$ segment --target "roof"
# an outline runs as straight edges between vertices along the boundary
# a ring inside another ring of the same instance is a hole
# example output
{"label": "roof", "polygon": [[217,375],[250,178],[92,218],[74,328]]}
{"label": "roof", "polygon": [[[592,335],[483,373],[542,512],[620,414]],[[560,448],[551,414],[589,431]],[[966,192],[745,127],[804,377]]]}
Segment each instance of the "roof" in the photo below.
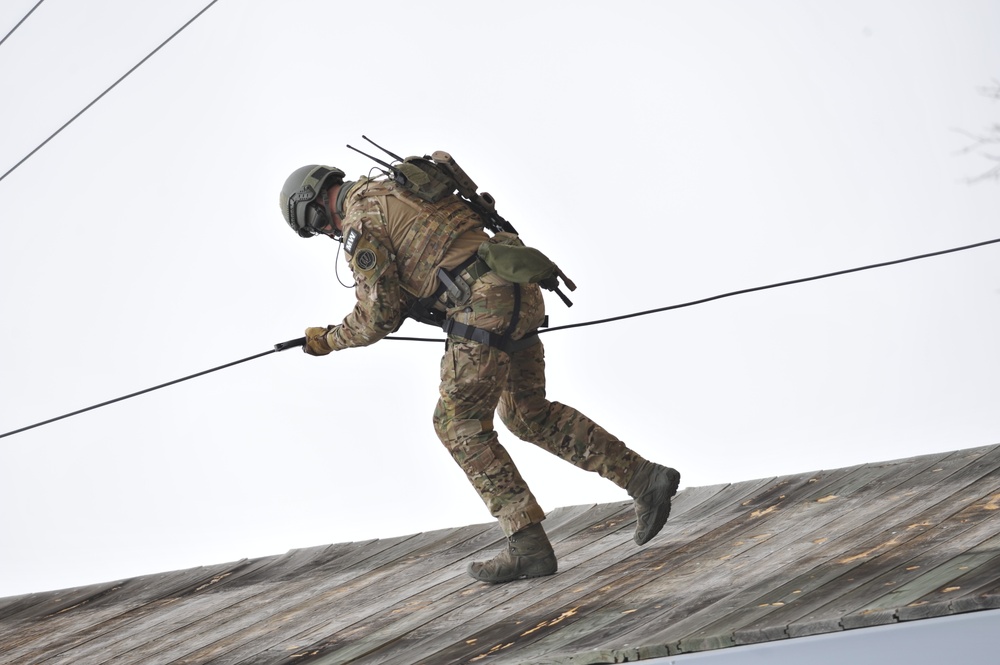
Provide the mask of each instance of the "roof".
{"label": "roof", "polygon": [[503,538],[495,524],[482,524],[393,538],[293,550],[282,555],[139,577],[79,588],[0,599],[0,663],[194,663],[270,664],[367,663],[606,663],[701,651],[1000,607],[1000,445],[880,463],[683,490],[677,495],[670,521],[658,537],[640,549],[631,541],[634,523],[631,502],[568,507],[552,511],[545,524],[559,558],[560,572],[554,576],[493,586],[475,582],[464,573],[467,561],[494,554]]}

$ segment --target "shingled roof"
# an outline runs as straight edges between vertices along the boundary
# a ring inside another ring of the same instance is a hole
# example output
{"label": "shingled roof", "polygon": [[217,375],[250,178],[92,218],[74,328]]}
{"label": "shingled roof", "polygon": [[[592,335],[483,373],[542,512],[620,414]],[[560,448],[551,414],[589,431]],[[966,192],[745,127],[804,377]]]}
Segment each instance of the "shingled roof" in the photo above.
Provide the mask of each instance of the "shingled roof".
{"label": "shingled roof", "polygon": [[682,490],[664,532],[642,549],[631,542],[634,519],[630,502],[555,509],[545,523],[559,558],[560,572],[552,577],[493,586],[474,582],[464,574],[467,561],[490,555],[501,546],[502,534],[490,523],[387,539],[293,550],[283,555],[141,577],[73,589],[0,599],[0,663],[144,663],[286,664],[379,663],[610,663],[729,647],[1000,607],[1000,445],[847,468]]}

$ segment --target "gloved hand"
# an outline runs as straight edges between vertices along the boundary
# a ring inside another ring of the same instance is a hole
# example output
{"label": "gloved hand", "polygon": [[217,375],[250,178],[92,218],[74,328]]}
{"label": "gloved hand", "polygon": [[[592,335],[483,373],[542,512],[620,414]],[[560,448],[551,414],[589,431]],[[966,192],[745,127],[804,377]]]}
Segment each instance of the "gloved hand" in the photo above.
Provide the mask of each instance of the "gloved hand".
{"label": "gloved hand", "polygon": [[333,351],[326,338],[327,333],[334,328],[331,326],[326,327],[310,327],[305,330],[306,343],[303,347],[303,351],[309,355],[318,356],[325,356]]}

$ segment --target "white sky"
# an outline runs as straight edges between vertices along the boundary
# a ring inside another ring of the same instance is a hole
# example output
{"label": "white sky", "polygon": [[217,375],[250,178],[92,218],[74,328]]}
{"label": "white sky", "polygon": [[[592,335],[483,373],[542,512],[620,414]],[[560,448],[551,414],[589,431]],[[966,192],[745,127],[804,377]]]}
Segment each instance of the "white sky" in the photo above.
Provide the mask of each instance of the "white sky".
{"label": "white sky", "polygon": [[[958,155],[967,140],[956,130],[981,131],[1000,117],[1000,105],[979,92],[1000,77],[1000,3],[990,0],[615,2],[271,2],[222,0],[0,184],[0,433],[271,349],[309,326],[339,322],[355,299],[334,277],[335,244],[298,238],[286,228],[275,201],[287,173],[306,163],[334,163],[353,177],[367,172],[371,162],[342,146],[363,144],[362,132],[401,155],[450,151],[529,241],[554,257],[579,286],[572,310],[549,298],[553,326],[582,322],[1000,237],[1000,187],[963,182],[992,166],[982,155]],[[338,542],[394,536],[492,519],[432,431],[440,345],[389,341],[317,359],[291,350],[0,440],[0,596],[79,585]],[[958,449],[1000,442],[1000,244],[918,262],[759,293],[624,322],[546,334],[550,398],[575,405],[646,456],[681,469],[683,486],[714,484]],[[202,8],[208,1],[47,0],[0,49],[0,172],[8,170]],[[500,432],[544,508],[627,499],[623,491]],[[0,7],[0,33],[6,34],[36,0],[5,0]],[[438,337],[436,330],[408,322],[400,334]]]}

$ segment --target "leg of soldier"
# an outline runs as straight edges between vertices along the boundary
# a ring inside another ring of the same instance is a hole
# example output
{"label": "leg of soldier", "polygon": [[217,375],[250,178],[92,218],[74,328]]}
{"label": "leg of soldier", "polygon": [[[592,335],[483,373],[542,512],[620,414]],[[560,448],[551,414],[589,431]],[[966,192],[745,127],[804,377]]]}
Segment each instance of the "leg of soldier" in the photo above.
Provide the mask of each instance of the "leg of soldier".
{"label": "leg of soldier", "polygon": [[499,415],[509,430],[523,440],[533,443],[583,469],[596,472],[626,490],[635,501],[637,522],[634,540],[639,545],[645,544],[661,530],[669,515],[672,496],[677,492],[680,476],[676,470],[646,460],[590,419],[572,407],[546,399],[545,387],[544,348],[540,342],[512,355],[507,384],[499,402]]}
{"label": "leg of soldier", "polygon": [[463,469],[492,514],[497,518],[507,538],[507,546],[490,560],[470,562],[467,572],[475,579],[492,584],[554,574],[558,568],[555,554],[540,523],[545,516],[506,451],[499,443],[492,421],[497,401],[505,383],[509,362],[508,355],[484,344],[451,340],[442,361],[440,398],[434,416],[435,429],[448,450]]}
{"label": "leg of soldier", "polygon": [[539,342],[512,355],[506,386],[499,403],[500,417],[509,430],[521,439],[537,445],[582,469],[595,472],[625,489],[635,471],[645,460],[595,422],[571,406],[547,400],[543,343]]}
{"label": "leg of soldier", "polygon": [[[468,574],[478,580],[495,583],[554,574],[557,569],[556,556],[541,525],[544,514],[504,448],[499,443],[493,425],[493,418],[499,398],[506,385],[510,362],[509,354],[487,345],[452,337],[442,362],[440,399],[434,416],[435,428],[439,436],[466,474],[507,536],[507,546],[490,560],[469,563]],[[518,289],[491,272],[473,284],[471,301],[448,312],[458,322],[499,333],[507,330],[517,311]],[[521,321],[510,334],[516,339],[537,326],[535,308],[541,306],[539,301],[526,310],[530,320],[518,317]]]}
{"label": "leg of soldier", "polygon": [[440,397],[434,416],[435,429],[440,439],[467,476],[493,516],[498,519],[503,530],[507,536],[544,519],[544,514],[507,452],[500,444],[493,423],[493,416],[509,370],[509,357],[501,351],[476,342],[451,340],[442,359]]}

